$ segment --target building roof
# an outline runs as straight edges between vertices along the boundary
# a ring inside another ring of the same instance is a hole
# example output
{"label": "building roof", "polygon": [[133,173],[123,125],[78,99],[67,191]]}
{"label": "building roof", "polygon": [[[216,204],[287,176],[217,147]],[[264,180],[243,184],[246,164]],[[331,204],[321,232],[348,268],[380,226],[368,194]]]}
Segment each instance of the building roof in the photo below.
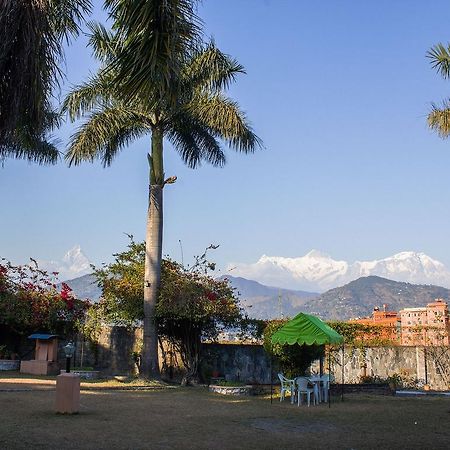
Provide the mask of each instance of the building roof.
{"label": "building roof", "polygon": [[400,313],[405,311],[406,312],[419,312],[426,311],[427,308],[425,307],[411,307],[409,308],[405,308],[400,311]]}
{"label": "building roof", "polygon": [[59,337],[58,335],[50,334],[37,333],[29,336],[27,337],[30,339],[51,340],[50,339],[58,338]]}

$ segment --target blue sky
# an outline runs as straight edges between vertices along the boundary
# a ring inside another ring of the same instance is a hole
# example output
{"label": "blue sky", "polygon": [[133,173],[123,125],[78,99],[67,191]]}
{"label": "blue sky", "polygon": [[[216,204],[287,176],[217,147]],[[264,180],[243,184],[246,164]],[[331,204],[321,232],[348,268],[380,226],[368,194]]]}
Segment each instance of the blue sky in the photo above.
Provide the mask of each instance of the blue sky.
{"label": "blue sky", "polygon": [[[450,186],[447,178],[450,166],[450,142],[441,140],[426,128],[426,115],[432,101],[441,101],[450,91],[450,84],[433,72],[424,54],[432,44],[450,41],[450,3],[443,1],[398,1],[358,2],[354,1],[206,0],[198,7],[208,35],[214,37],[218,46],[241,61],[249,74],[241,77],[229,93],[241,103],[266,147],[253,155],[238,155],[228,151],[228,163],[224,170],[205,166],[195,171],[184,167],[177,154],[166,145],[166,176],[178,175],[177,184],[165,188],[165,219],[164,252],[179,260],[181,239],[186,261],[212,242],[221,244],[214,257],[221,267],[232,261],[251,263],[262,255],[299,256],[316,247],[337,259],[362,260],[381,258],[403,250],[422,251],[450,266]],[[107,170],[97,163],[68,169],[63,162],[55,167],[41,167],[9,159],[0,170],[0,187],[3,199],[0,220],[0,255],[19,263],[29,258],[57,259],[75,244],[80,244],[89,259],[98,264],[126,246],[125,232],[143,239],[145,228],[148,170],[145,155],[150,143],[148,137],[129,146]],[[81,81],[95,66],[82,38],[67,50],[67,85]],[[58,134],[63,144],[75,128],[70,123]],[[105,17],[97,10],[94,17]]]}

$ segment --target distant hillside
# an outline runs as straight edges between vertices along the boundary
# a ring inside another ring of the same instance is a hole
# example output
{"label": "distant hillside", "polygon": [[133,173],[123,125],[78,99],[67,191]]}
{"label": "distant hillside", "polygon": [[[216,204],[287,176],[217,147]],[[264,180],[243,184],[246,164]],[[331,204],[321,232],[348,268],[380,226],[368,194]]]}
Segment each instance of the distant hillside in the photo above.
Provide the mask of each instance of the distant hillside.
{"label": "distant hillside", "polygon": [[[241,303],[250,317],[265,319],[278,317],[282,314],[284,316],[292,316],[298,313],[302,305],[312,298],[318,296],[318,294],[309,292],[290,290],[266,286],[254,281],[236,277],[228,276],[220,278],[228,278],[231,284],[240,295]],[[101,289],[97,286],[95,278],[91,273],[71,280],[65,281],[73,290],[75,295],[79,298],[84,299],[89,299],[94,302],[98,301],[101,295]],[[281,311],[280,308],[279,296],[281,296]]]}
{"label": "distant hillside", "polygon": [[332,289],[322,294],[317,298],[308,302],[303,305],[303,311],[318,315],[323,318],[328,319],[347,320],[351,318],[369,316],[372,312],[374,306],[380,306],[387,304],[389,310],[398,311],[402,308],[424,306],[438,297],[448,301],[450,297],[450,290],[442,287],[431,285],[416,285],[404,282],[398,282],[375,276],[360,278],[341,287]]}
{"label": "distant hillside", "polygon": [[[437,298],[450,299],[450,290],[445,288],[432,285],[418,285],[402,282],[397,282],[376,276],[362,277],[343,286],[332,289],[322,294],[266,286],[255,281],[227,275],[220,278],[227,278],[239,295],[242,306],[250,317],[261,319],[271,319],[279,317],[293,317],[301,311],[317,315],[325,319],[347,320],[351,318],[370,316],[375,305],[380,307],[384,304],[388,304],[388,310],[398,311],[406,307],[423,306]],[[65,282],[71,287],[78,298],[89,299],[95,303],[101,297],[101,291],[97,284],[93,275],[89,274]]]}
{"label": "distant hillside", "polygon": [[92,274],[89,274],[70,280],[64,282],[69,285],[73,291],[76,297],[82,299],[88,299],[94,302],[98,301],[101,295],[101,289],[97,286],[96,277]]}
{"label": "distant hillside", "polygon": [[219,278],[227,278],[235,289],[239,295],[242,305],[249,316],[253,318],[264,319],[269,319],[282,316],[287,317],[293,316],[297,314],[301,311],[304,304],[320,294],[305,291],[284,289],[276,287],[266,286],[255,281],[246,279],[241,277],[235,277],[228,275]]}

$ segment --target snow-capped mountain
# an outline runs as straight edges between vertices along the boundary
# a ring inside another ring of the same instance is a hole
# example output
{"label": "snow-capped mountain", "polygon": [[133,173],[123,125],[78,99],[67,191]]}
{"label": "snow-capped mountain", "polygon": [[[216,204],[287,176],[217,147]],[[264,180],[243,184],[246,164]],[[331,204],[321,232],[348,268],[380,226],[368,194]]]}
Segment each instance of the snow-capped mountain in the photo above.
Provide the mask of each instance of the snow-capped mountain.
{"label": "snow-capped mountain", "polygon": [[89,261],[82,251],[79,244],[68,250],[61,260],[52,261],[38,260],[38,264],[41,269],[51,272],[59,272],[58,278],[62,281],[75,278],[92,272]]}
{"label": "snow-capped mountain", "polygon": [[329,255],[313,250],[304,256],[292,258],[264,255],[254,264],[243,264],[235,263],[228,265],[232,275],[252,279],[267,285],[280,286],[292,289],[300,289],[310,291],[324,291],[328,289],[343,285],[359,278],[374,275],[398,281],[420,284],[433,284],[450,288],[450,271],[440,262],[422,253],[410,251],[402,252],[380,260],[347,262],[332,259]]}

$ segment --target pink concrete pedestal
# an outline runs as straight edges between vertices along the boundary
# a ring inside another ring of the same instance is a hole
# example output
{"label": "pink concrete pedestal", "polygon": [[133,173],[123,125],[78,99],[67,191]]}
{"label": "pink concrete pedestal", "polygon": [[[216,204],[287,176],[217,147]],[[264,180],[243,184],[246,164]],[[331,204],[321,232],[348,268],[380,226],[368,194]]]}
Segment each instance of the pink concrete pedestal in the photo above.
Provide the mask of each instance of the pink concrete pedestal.
{"label": "pink concrete pedestal", "polygon": [[79,412],[80,398],[80,377],[72,373],[63,373],[57,376],[56,387],[56,404],[55,408],[57,413],[73,414]]}
{"label": "pink concrete pedestal", "polygon": [[55,375],[60,372],[60,368],[57,362],[41,360],[25,360],[21,361],[20,368],[21,373],[37,375]]}

